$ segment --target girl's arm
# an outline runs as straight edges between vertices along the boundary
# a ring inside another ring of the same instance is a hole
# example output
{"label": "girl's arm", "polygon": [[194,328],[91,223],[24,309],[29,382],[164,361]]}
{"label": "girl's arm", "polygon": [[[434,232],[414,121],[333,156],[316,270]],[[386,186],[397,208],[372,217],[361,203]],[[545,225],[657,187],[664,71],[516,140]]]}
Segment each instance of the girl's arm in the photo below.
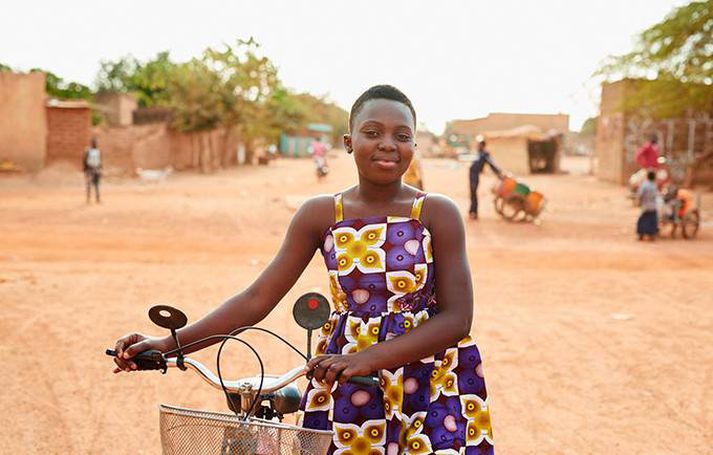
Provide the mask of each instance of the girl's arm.
{"label": "girl's arm", "polygon": [[[309,200],[303,204],[293,218],[279,252],[253,283],[245,290],[229,298],[221,305],[196,322],[178,330],[180,342],[184,345],[211,335],[226,334],[239,327],[253,325],[265,318],[295,283],[314,255],[319,246],[322,233],[333,217],[333,198],[329,196],[320,196]],[[175,343],[169,335],[163,338],[151,338],[140,334],[132,333],[118,340],[116,344],[118,371],[136,369],[128,359],[148,349],[157,349],[163,352],[175,348]],[[220,341],[212,340],[185,350],[186,353],[195,351]]]}
{"label": "girl's arm", "polygon": [[440,311],[426,322],[407,333],[387,341],[381,342],[355,354],[323,356],[311,360],[308,365],[318,380],[324,380],[330,383],[337,378],[342,382],[355,375],[366,375],[380,369],[393,368],[428,357],[453,345],[469,334],[473,315],[473,291],[470,271],[465,248],[465,232],[460,212],[453,202],[444,196],[429,194],[427,201],[431,221],[429,229],[433,236],[433,249],[436,278],[436,294]]}

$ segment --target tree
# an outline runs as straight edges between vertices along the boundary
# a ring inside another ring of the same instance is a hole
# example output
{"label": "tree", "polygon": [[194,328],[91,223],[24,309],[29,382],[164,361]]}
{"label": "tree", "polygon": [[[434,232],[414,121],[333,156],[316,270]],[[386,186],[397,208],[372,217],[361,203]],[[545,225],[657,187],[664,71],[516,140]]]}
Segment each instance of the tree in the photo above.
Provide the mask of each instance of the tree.
{"label": "tree", "polygon": [[102,61],[100,70],[96,80],[97,90],[110,90],[134,93],[141,107],[167,106],[170,102],[170,97],[168,93],[168,87],[176,69],[177,65],[171,61],[169,51],[158,52],[154,59],[142,63],[131,56],[123,57],[116,61]]}
{"label": "tree", "polygon": [[340,143],[343,135],[348,132],[348,119],[349,115],[346,111],[329,100],[325,96],[319,97],[306,93],[302,93],[296,96],[306,109],[306,119],[308,123],[323,123],[332,126],[332,141],[336,144]]}
{"label": "tree", "polygon": [[[627,96],[622,107],[626,111],[644,115],[654,118],[668,118],[713,112],[713,0],[695,1],[675,9],[662,21],[641,33],[633,51],[625,55],[609,57],[596,74],[603,75],[610,79],[626,77],[638,79],[629,84]],[[690,186],[696,170],[701,168],[703,163],[713,159],[713,151],[697,155],[688,167],[684,184]]]}
{"label": "tree", "polygon": [[618,56],[610,56],[596,73],[610,80],[624,78],[648,79],[646,83],[636,84],[636,89],[628,99],[624,108],[634,110],[642,110],[655,117],[673,117],[692,111],[709,112],[713,107],[713,0],[693,1],[687,5],[674,9],[664,20],[643,31],[639,36],[633,51],[627,54]]}
{"label": "tree", "polygon": [[178,65],[172,66],[168,72],[162,73],[161,78],[165,77],[164,85],[160,90],[160,94],[155,101],[166,107],[170,108],[173,112],[172,126],[180,131],[189,132],[212,130],[224,123],[225,114],[220,94],[221,81],[218,75],[207,67],[201,60],[193,59],[191,61]]}
{"label": "tree", "polygon": [[34,68],[29,71],[32,72],[41,72],[45,73],[46,82],[45,87],[46,93],[51,97],[61,99],[76,99],[91,100],[93,95],[91,90],[89,87],[79,83],[70,81],[71,82],[64,81],[64,79],[49,71],[38,68]]}
{"label": "tree", "polygon": [[597,117],[591,117],[586,119],[582,126],[580,130],[580,135],[595,136],[597,131]]}
{"label": "tree", "polygon": [[184,132],[208,130],[223,126],[227,133],[238,127],[250,154],[257,139],[276,143],[281,132],[294,133],[312,122],[332,124],[336,137],[346,130],[347,112],[324,99],[307,94],[296,95],[281,84],[276,67],[268,58],[260,54],[260,46],[253,38],[246,40],[238,40],[233,44],[207,48],[200,57],[183,63],[173,63],[168,52],[161,52],[153,59],[142,63],[130,55],[114,61],[103,61],[96,79],[97,89],[134,93],[141,107],[167,107],[173,112],[173,127]]}

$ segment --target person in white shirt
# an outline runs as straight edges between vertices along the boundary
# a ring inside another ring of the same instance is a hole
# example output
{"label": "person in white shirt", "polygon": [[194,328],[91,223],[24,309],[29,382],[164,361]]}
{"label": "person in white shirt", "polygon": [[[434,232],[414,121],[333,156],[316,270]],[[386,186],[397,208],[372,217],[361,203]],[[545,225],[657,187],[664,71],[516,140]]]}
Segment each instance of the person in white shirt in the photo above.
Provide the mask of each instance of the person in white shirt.
{"label": "person in white shirt", "polygon": [[91,199],[91,187],[94,186],[95,190],[95,199],[97,203],[100,203],[100,195],[99,188],[102,172],[102,160],[101,153],[97,146],[97,140],[92,138],[90,146],[85,152],[83,159],[83,170],[85,175],[86,189],[86,203],[89,204]]}

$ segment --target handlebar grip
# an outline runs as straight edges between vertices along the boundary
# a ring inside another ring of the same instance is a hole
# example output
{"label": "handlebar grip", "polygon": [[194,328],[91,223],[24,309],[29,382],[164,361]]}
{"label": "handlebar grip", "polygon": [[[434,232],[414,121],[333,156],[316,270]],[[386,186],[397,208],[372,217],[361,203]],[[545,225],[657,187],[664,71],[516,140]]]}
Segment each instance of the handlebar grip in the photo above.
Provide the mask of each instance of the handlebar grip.
{"label": "handlebar grip", "polygon": [[[138,354],[131,359],[137,366],[137,370],[141,371],[148,370],[160,370],[165,371],[167,367],[165,359],[160,351],[156,350],[149,350]],[[107,348],[106,354],[113,357],[116,357],[116,351]]]}
{"label": "handlebar grip", "polygon": [[349,382],[369,387],[375,387],[379,386],[380,382],[378,378],[371,376],[353,376],[347,381]]}

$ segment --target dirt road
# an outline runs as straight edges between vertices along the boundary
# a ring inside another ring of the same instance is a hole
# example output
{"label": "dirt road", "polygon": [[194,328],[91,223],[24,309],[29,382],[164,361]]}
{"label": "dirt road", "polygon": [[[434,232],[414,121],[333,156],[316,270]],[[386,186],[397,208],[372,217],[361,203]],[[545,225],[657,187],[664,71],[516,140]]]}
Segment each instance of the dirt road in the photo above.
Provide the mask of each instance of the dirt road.
{"label": "dirt road", "polygon": [[[166,302],[184,309],[192,321],[251,281],[279,247],[295,203],[308,194],[337,191],[355,181],[355,173],[348,157],[332,160],[332,172],[324,184],[316,184],[310,161],[279,160],[266,167],[244,167],[209,176],[178,174],[157,185],[128,181],[108,182],[104,187],[104,205],[84,205],[81,175],[49,170],[31,180],[17,177],[0,179],[0,360],[0,453],[159,454],[157,404],[161,403],[224,410],[223,398],[192,375],[179,372],[111,375],[112,364],[102,353],[119,336],[132,329],[158,334],[145,315],[149,305]],[[497,218],[490,205],[488,176],[480,192],[484,208],[481,221],[467,225],[468,246],[476,287],[476,314],[473,331],[484,354],[498,450],[502,454],[709,454],[713,444],[713,227],[709,216],[697,241],[636,242],[632,233],[637,213],[623,196],[623,189],[575,172],[567,175],[528,177],[527,182],[550,197],[549,210],[541,226],[508,224]],[[328,290],[323,265],[317,256],[299,282],[264,324],[302,345],[304,336],[291,319],[291,302],[305,290]],[[454,161],[425,162],[426,186],[454,198],[465,213],[467,206],[467,167]],[[270,371],[282,372],[300,360],[274,342],[261,343]],[[256,372],[256,363],[237,346],[228,351],[227,376]],[[706,213],[713,211],[713,195],[704,195]],[[212,366],[214,350],[197,355]]]}

